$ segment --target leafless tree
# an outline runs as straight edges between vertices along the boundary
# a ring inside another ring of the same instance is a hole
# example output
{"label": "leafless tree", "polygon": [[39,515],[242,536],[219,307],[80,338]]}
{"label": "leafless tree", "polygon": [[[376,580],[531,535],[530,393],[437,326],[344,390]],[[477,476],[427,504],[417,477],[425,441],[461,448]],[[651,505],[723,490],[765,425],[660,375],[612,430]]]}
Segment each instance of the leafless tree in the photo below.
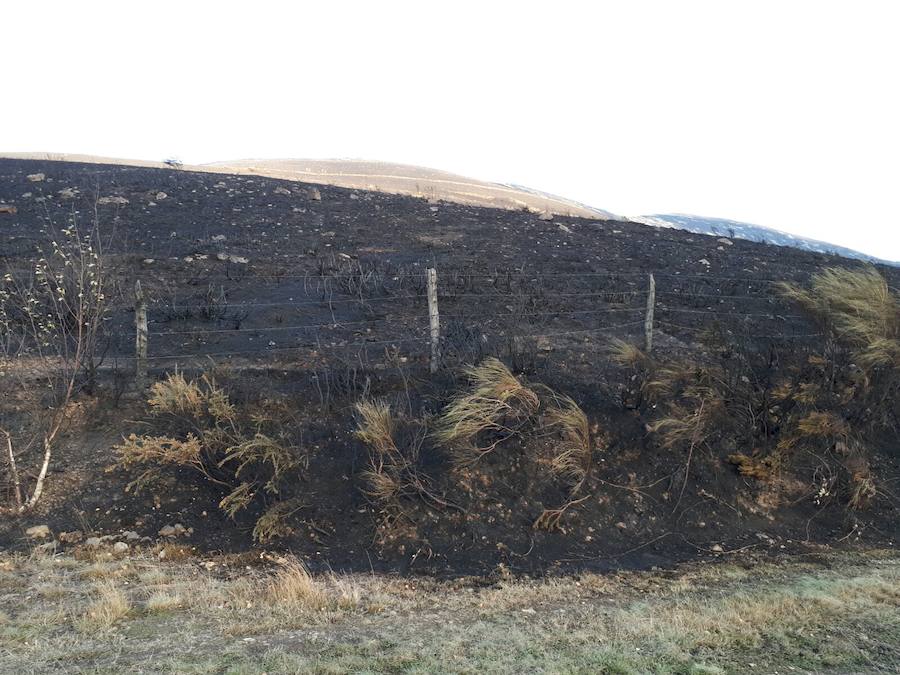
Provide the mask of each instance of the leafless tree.
{"label": "leafless tree", "polygon": [[[5,440],[7,467],[14,501],[13,512],[22,513],[34,507],[41,498],[56,442],[70,412],[71,403],[87,380],[93,377],[107,310],[107,279],[99,227],[96,216],[87,231],[81,231],[74,216],[68,226],[60,230],[48,228],[48,245],[39,248],[38,258],[27,267],[9,268],[0,283],[0,360],[6,373],[7,387],[20,387],[20,392],[37,391],[35,384],[41,384],[50,395],[49,407],[39,394],[33,397],[35,423],[28,432],[0,427],[0,436]],[[27,486],[22,479],[26,469],[19,466],[28,462],[33,448],[41,450],[34,459],[33,483]]]}

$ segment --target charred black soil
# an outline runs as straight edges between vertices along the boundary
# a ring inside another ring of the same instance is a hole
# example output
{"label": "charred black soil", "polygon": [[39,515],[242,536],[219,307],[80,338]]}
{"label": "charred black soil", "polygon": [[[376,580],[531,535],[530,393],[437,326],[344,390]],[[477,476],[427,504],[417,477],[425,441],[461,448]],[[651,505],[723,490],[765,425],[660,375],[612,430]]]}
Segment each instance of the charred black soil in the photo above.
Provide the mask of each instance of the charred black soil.
{"label": "charred black soil", "polygon": [[[729,377],[757,382],[773,374],[776,364],[799,367],[827,347],[820,327],[774,289],[780,280],[804,283],[825,266],[859,267],[853,261],[727,238],[707,237],[626,222],[588,220],[456,205],[406,197],[255,177],[55,162],[0,160],[0,202],[15,207],[15,213],[0,213],[0,265],[26,270],[70,219],[98,223],[104,234],[104,254],[116,282],[97,382],[78,396],[78,407],[51,464],[46,496],[33,514],[0,520],[0,546],[22,547],[24,528],[45,522],[53,532],[116,533],[129,529],[155,540],[161,527],[177,523],[193,530],[178,542],[205,551],[235,552],[260,547],[290,549],[317,567],[441,574],[474,574],[668,566],[683,560],[751,548],[776,554],[826,546],[892,546],[897,533],[895,486],[900,473],[895,432],[880,431],[869,445],[867,460],[879,489],[866,509],[849,509],[841,453],[799,455],[777,484],[740,474],[728,456],[761,454],[754,434],[687,447],[667,447],[647,429],[662,404],[642,399],[638,373],[613,362],[608,347],[614,337],[641,346],[649,273],[657,283],[653,359],[662,364],[688,357],[715,361]],[[134,345],[133,282],[139,280],[149,301],[150,375],[213,373],[236,406],[278,402],[303,465],[278,496],[295,502],[284,536],[264,547],[253,542],[253,524],[275,497],[260,497],[231,520],[218,506],[229,490],[185,468],[165,470],[158,485],[137,495],[125,489],[135,476],[117,465],[113,447],[127,434],[161,430],[132,384]],[[528,386],[543,385],[576,401],[589,420],[593,449],[587,477],[553,529],[534,527],[544,513],[568,503],[571,487],[548,472],[549,436],[534,419],[472,466],[459,466],[429,432],[422,432],[465,384],[460,368],[497,356]],[[386,399],[397,414],[401,442],[419,444],[418,467],[437,500],[404,493],[390,510],[366,494],[362,476],[370,455],[356,435],[355,403],[364,398]],[[442,331],[442,365],[430,374],[424,271],[437,268]],[[26,433],[28,391],[16,390],[8,373],[1,380],[3,426]],[[896,288],[900,272],[880,270]]]}

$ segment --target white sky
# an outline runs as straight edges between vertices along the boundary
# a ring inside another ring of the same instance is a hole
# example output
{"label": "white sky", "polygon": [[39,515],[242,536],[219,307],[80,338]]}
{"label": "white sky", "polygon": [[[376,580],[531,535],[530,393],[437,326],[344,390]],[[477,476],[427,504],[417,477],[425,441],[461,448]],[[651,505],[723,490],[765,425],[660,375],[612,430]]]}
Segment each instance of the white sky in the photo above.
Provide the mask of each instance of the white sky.
{"label": "white sky", "polygon": [[73,152],[155,160],[176,155],[189,164],[240,158],[367,158],[415,164],[541,189],[625,215],[683,212],[745,220],[844,245],[900,261],[900,219],[895,201],[900,185],[899,2],[759,1],[465,2],[304,2],[226,1],[6,2],[0,12],[0,150]]}

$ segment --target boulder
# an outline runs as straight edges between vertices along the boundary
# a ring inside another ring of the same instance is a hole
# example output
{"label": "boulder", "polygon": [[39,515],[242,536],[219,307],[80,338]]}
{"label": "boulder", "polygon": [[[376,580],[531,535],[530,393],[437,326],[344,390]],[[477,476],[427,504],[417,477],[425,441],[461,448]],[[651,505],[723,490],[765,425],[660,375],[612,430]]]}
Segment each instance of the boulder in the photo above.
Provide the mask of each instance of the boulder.
{"label": "boulder", "polygon": [[34,174],[30,174],[26,176],[27,180],[31,182],[41,182],[45,180],[45,173],[36,173]]}

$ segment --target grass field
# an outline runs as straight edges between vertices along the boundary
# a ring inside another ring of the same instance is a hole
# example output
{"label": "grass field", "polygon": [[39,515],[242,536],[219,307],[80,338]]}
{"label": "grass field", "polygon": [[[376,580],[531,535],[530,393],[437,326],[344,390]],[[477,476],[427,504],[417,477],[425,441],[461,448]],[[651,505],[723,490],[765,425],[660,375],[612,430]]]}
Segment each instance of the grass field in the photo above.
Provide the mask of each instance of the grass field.
{"label": "grass field", "polygon": [[312,576],[294,559],[247,566],[247,557],[160,562],[153,556],[88,560],[46,555],[0,558],[0,668],[7,673],[78,672],[290,673],[397,672],[697,673],[896,672],[900,669],[900,558],[893,552],[876,551],[864,554],[825,554],[775,562],[732,559],[668,571],[634,572],[549,579],[437,580],[375,576]]}

